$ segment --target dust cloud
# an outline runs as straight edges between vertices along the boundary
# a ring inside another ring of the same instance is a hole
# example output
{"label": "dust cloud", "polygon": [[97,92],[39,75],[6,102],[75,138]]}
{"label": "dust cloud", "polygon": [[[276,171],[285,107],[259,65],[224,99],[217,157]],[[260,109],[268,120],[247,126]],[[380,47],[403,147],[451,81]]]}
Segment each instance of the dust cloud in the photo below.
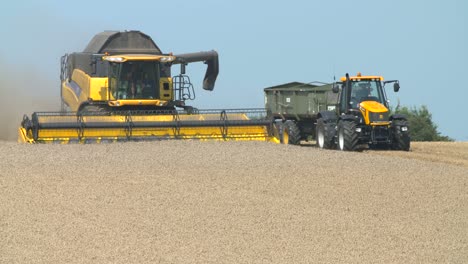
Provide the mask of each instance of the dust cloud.
{"label": "dust cloud", "polygon": [[17,130],[25,113],[29,116],[34,112],[47,111],[58,111],[60,108],[60,95],[58,75],[54,78],[53,76],[48,76],[39,69],[35,69],[30,66],[26,66],[22,67],[1,61],[0,66],[0,140],[16,141],[17,137]]}

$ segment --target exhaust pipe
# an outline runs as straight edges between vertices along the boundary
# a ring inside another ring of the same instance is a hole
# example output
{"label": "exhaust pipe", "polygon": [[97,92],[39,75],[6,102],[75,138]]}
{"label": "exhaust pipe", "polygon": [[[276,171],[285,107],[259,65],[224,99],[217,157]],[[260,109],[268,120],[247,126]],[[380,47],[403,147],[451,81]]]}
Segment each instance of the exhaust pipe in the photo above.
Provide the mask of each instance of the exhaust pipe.
{"label": "exhaust pipe", "polygon": [[203,89],[210,91],[213,91],[215,83],[219,70],[218,53],[212,49],[212,51],[208,51],[175,55],[176,59],[175,58],[174,64],[181,64],[181,74],[184,74],[185,70],[185,65],[189,63],[202,61],[207,64],[207,68],[205,76],[203,82]]}

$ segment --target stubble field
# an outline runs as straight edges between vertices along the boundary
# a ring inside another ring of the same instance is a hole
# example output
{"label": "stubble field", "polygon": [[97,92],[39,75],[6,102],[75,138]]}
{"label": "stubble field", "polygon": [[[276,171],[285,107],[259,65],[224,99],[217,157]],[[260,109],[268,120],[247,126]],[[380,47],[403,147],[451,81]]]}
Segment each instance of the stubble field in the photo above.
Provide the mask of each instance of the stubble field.
{"label": "stubble field", "polygon": [[211,142],[183,141],[89,145],[24,145],[0,140],[0,263],[468,263],[468,143],[413,143],[411,152],[369,151],[354,153],[322,150],[309,146],[299,147],[260,142]]}

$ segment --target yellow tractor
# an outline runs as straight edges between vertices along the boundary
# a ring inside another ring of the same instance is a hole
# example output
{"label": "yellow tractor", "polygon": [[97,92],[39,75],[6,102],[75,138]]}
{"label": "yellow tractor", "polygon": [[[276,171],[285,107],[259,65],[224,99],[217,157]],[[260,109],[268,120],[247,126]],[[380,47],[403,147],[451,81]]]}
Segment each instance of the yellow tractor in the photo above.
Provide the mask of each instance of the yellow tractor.
{"label": "yellow tractor", "polygon": [[319,113],[316,125],[317,145],[321,148],[333,148],[336,146],[341,150],[348,151],[359,150],[363,145],[375,149],[391,149],[408,151],[410,148],[410,142],[409,125],[405,116],[398,114],[390,115],[389,108],[384,86],[390,83],[394,83],[394,92],[398,92],[400,88],[399,82],[396,80],[384,81],[383,77],[379,76],[363,76],[359,73],[355,76],[349,76],[349,74],[341,78],[341,83],[335,83],[332,88],[334,93],[339,93],[337,107],[333,110]]}
{"label": "yellow tractor", "polygon": [[410,147],[410,141],[409,126],[405,116],[397,114],[390,115],[389,108],[384,86],[390,83],[394,83],[394,91],[398,93],[400,86],[397,80],[384,81],[382,76],[364,76],[359,73],[355,76],[348,76],[342,77],[340,82],[330,83],[313,82],[309,83],[294,82],[276,86],[265,88],[265,106],[269,115],[275,122],[280,140],[284,144],[298,145],[302,141],[316,140],[318,147],[326,149],[338,149],[348,151],[358,150],[365,147],[376,148],[388,148],[408,151]]}
{"label": "yellow tractor", "polygon": [[[83,51],[64,55],[61,59],[61,112],[35,112],[29,117],[25,115],[19,129],[19,141],[33,143],[61,143],[76,142],[81,143],[111,141],[178,139],[253,140],[275,140],[271,126],[271,121],[266,119],[265,109],[207,110],[199,110],[186,104],[186,101],[195,99],[195,90],[189,78],[185,73],[186,65],[195,62],[205,62],[207,68],[203,83],[203,89],[213,91],[219,69],[217,51],[212,51],[182,54],[163,53],[149,36],[139,31],[106,31],[96,35]],[[171,77],[171,69],[172,65],[180,65],[180,74]]]}

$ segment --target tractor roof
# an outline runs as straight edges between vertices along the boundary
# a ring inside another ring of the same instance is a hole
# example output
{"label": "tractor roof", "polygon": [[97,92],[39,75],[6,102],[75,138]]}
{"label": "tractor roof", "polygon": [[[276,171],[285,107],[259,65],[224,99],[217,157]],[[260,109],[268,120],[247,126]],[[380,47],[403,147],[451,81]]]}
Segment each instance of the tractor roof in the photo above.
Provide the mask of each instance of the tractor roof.
{"label": "tractor roof", "polygon": [[[351,76],[348,78],[352,81],[369,80],[374,80],[376,79],[382,81],[385,79],[381,76],[362,76],[360,72],[358,72],[356,76]],[[346,81],[346,77],[341,77],[341,81],[345,82]]]}

